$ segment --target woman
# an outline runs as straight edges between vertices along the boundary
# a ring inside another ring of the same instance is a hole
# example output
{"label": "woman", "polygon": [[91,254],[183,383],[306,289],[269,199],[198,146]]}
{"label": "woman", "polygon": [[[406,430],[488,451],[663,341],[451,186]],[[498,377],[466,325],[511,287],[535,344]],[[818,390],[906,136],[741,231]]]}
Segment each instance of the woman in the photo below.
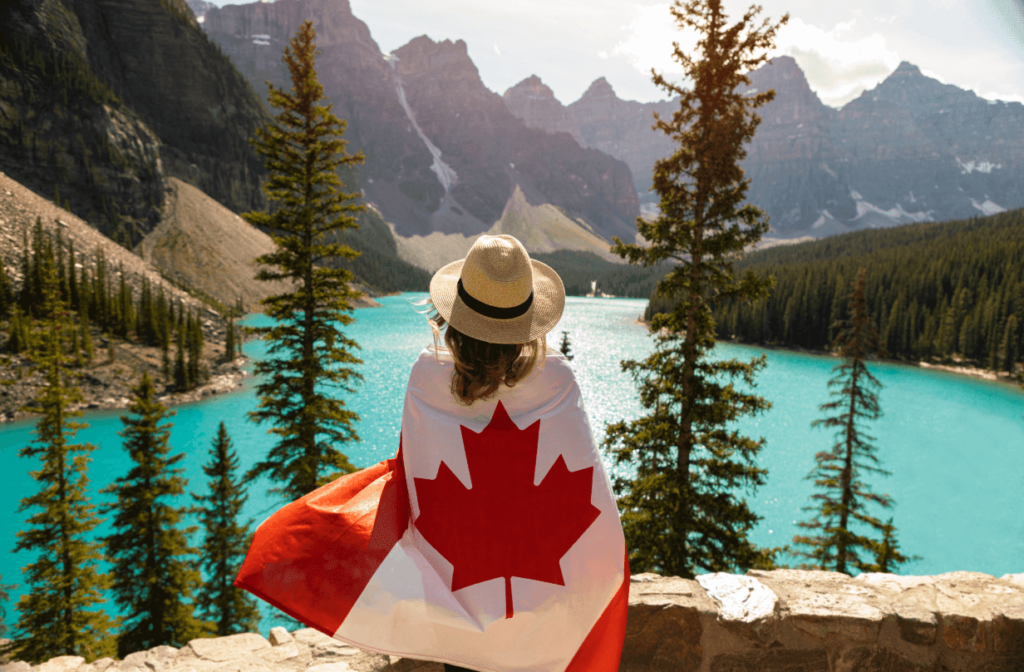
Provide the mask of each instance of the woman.
{"label": "woman", "polygon": [[[404,403],[399,452],[395,459],[339,479],[283,509],[259,528],[237,584],[335,638],[369,650],[445,663],[448,671],[470,669],[488,671],[613,672],[618,666],[625,629],[629,585],[624,542],[615,502],[591,433],[573,374],[563,356],[546,350],[545,336],[560,320],[565,298],[561,281],[551,268],[530,258],[522,244],[512,236],[481,236],[466,256],[436,272],[430,288],[435,345],[423,351],[413,366]],[[446,347],[438,345],[442,328]]]}

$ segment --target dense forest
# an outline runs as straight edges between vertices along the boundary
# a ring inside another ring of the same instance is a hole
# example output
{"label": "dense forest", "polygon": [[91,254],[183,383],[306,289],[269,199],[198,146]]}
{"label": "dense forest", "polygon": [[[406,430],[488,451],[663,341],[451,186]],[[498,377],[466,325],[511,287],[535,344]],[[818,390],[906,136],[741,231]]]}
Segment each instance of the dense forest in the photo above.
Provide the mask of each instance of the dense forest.
{"label": "dense forest", "polygon": [[[714,315],[719,339],[826,350],[833,341],[835,323],[844,317],[850,285],[861,268],[866,269],[866,298],[870,314],[882,337],[882,344],[888,357],[912,360],[960,361],[999,371],[1012,372],[1024,352],[1024,209],[945,223],[928,223],[852,233],[797,245],[773,248],[753,253],[737,262],[736,269],[775,276],[776,284],[769,299],[752,303],[736,302],[716,306]],[[667,310],[670,302],[652,294],[647,316]]]}
{"label": "dense forest", "polygon": [[30,242],[27,236],[23,242],[20,274],[25,280],[16,292],[0,261],[0,322],[8,318],[6,339],[0,338],[0,351],[12,355],[38,348],[40,335],[32,331],[31,323],[38,318],[43,302],[45,268],[52,267],[56,273],[61,300],[72,316],[75,327],[69,330],[65,349],[72,362],[80,367],[93,361],[95,354],[92,338],[92,327],[98,328],[111,344],[113,337],[163,349],[163,374],[180,391],[194,389],[208,378],[209,373],[202,359],[204,341],[200,314],[166,296],[162,287],[155,292],[145,278],[138,296],[127,282],[123,269],[109,267],[101,248],[94,252],[91,274],[71,242],[66,249],[58,228],[56,239],[43,230],[41,221],[37,218]]}

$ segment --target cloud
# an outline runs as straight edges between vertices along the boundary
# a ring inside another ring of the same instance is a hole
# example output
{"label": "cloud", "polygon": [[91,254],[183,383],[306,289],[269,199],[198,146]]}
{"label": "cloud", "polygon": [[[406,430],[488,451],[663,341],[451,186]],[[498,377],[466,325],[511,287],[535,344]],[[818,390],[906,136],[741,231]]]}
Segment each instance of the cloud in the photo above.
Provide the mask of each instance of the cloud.
{"label": "cloud", "polygon": [[861,92],[878,84],[896,68],[901,60],[898,54],[887,46],[885,38],[876,32],[856,38],[850,36],[856,27],[856,21],[838,23],[829,31],[804,22],[798,18],[791,18],[788,24],[779,30],[773,55],[789,55],[795,58],[807,77],[809,83],[824,103],[834,106],[840,106],[858,96]]}
{"label": "cloud", "polygon": [[633,7],[634,16],[632,21],[625,26],[628,36],[617,44],[611,52],[612,56],[619,56],[624,58],[643,75],[648,76],[652,68],[661,74],[679,76],[683,71],[679,63],[673,59],[673,42],[678,42],[683,53],[692,53],[696,48],[697,34],[693,30],[681,31],[669,11],[670,4]]}
{"label": "cloud", "polygon": [[494,42],[493,46],[495,53],[499,56],[501,56],[501,52],[496,42],[495,44]]}

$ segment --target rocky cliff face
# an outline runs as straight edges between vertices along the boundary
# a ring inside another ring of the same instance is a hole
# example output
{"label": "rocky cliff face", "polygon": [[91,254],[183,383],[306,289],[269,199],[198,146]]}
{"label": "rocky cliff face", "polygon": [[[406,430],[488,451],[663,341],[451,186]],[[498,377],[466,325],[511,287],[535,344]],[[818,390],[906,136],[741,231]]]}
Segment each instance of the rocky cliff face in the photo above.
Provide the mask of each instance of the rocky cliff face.
{"label": "rocky cliff face", "polygon": [[423,35],[394,52],[406,99],[422,131],[439,147],[442,156],[458,177],[450,192],[472,215],[485,222],[498,221],[517,183],[531,204],[549,203],[563,208],[573,217],[579,217],[605,238],[616,235],[632,239],[636,232],[633,221],[639,209],[628,166],[602,152],[581,147],[568,135],[531,129],[509,112],[499,95],[485,88],[463,42],[434,42]]}
{"label": "rocky cliff face", "polygon": [[230,62],[205,35],[184,0],[72,0],[87,42],[91,67],[151,127],[163,143],[161,154],[165,173],[189,182],[235,212],[262,207],[264,201],[260,186],[264,164],[247,143],[257,127],[269,122],[269,116],[262,102]]}
{"label": "rocky cliff face", "polygon": [[290,82],[280,60],[283,49],[303,20],[312,20],[318,33],[318,74],[337,115],[348,121],[349,151],[363,150],[367,162],[348,177],[359,184],[400,236],[427,235],[435,231],[472,235],[484,232],[500,219],[517,183],[533,204],[551,203],[584,220],[603,235],[633,235],[632,219],[637,209],[627,167],[609,156],[582,148],[570,138],[553,141],[546,133],[530,130],[504,107],[499,96],[485,88],[461,41],[435,43],[426,37],[417,38],[391,56],[382,54],[365,24],[353,15],[347,2],[334,0],[280,0],[272,4],[255,3],[208,10],[203,26],[262,95],[262,80],[290,89]]}
{"label": "rocky cliff face", "polygon": [[594,81],[580,99],[568,106],[564,106],[555,99],[550,89],[534,75],[505,91],[503,98],[509,109],[531,127],[550,131],[568,131],[583,146],[596,149],[622,160],[629,166],[640,202],[656,202],[656,196],[648,193],[652,183],[652,168],[655,160],[670,155],[673,150],[670,140],[661,132],[652,131],[655,111],[664,116],[670,114],[677,104],[673,102],[642,103],[618,99],[609,83],[603,77]]}
{"label": "rocky cliff face", "polygon": [[263,203],[259,185],[262,163],[248,145],[247,138],[270,117],[246,83],[203,33],[184,0],[13,0],[0,5],[0,162],[12,175],[40,193],[51,194],[108,234],[126,242],[137,241],[158,222],[163,195],[163,176],[172,174],[193,183],[234,210],[250,209]]}
{"label": "rocky cliff face", "polygon": [[[767,210],[775,233],[788,237],[807,235],[818,237],[865,228],[882,227],[917,221],[938,221],[993,213],[1024,205],[1024,105],[987,101],[969,92],[924,76],[916,66],[903,62],[886,80],[837,111],[822,104],[791,57],[779,57],[751,74],[751,89],[776,91],[776,99],[758,112],[763,119],[742,166],[751,180],[749,200]],[[576,123],[587,146],[599,148],[629,163],[642,199],[655,161],[669,154],[673,147],[662,133],[649,130],[653,110],[668,115],[676,103],[639,103],[619,100],[604,80],[597,80],[581,99],[564,108],[572,119],[567,120],[549,103],[543,114],[523,101],[522,83],[505,94],[506,105],[529,124],[554,130]]]}

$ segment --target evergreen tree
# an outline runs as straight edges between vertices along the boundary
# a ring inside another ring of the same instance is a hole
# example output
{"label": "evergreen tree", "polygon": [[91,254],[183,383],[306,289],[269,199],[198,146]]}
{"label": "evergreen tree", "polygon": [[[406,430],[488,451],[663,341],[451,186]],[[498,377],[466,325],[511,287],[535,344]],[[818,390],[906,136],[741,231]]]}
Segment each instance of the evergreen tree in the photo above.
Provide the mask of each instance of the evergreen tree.
{"label": "evergreen tree", "polygon": [[26,315],[30,314],[33,299],[32,292],[32,256],[30,253],[27,231],[23,230],[22,241],[22,253],[20,261],[20,272],[22,280],[22,284],[18,296],[18,303],[22,314]]}
{"label": "evergreen tree", "polygon": [[13,309],[9,325],[9,332],[6,347],[7,351],[12,354],[18,354],[28,349],[30,341],[27,326],[27,317],[23,316],[20,305],[15,305]]}
{"label": "evergreen tree", "polygon": [[10,281],[5,272],[2,259],[0,259],[0,319],[7,317],[14,305],[14,293]]}
{"label": "evergreen tree", "polygon": [[225,353],[225,359],[229,361],[233,361],[236,355],[235,334],[235,325],[233,317],[228,317],[226,328]]}
{"label": "evergreen tree", "polygon": [[[866,366],[866,358],[878,349],[880,339],[869,316],[865,299],[865,270],[862,269],[853,283],[849,301],[849,318],[841,322],[835,344],[844,362],[836,366],[829,382],[831,401],[820,406],[820,410],[830,415],[811,424],[836,429],[836,440],[831,450],[817,452],[815,466],[810,475],[819,491],[811,496],[813,504],[803,510],[817,513],[812,520],[797,523],[810,534],[794,536],[794,543],[811,550],[795,554],[812,562],[807,566],[846,573],[850,569],[869,571],[882,564],[890,570],[911,559],[899,553],[891,521],[885,524],[867,512],[869,502],[888,509],[894,502],[888,495],[876,495],[862,478],[867,473],[889,475],[880,467],[872,437],[863,433],[863,422],[878,419],[881,415],[877,392],[881,385]],[[873,529],[884,534],[880,542],[857,531],[856,527]],[[867,558],[875,555],[875,564]]]}
{"label": "evergreen tree", "polygon": [[562,331],[562,339],[559,347],[560,351],[565,357],[567,360],[571,361],[575,358],[572,353],[570,339],[569,341],[568,331]]}
{"label": "evergreen tree", "polygon": [[751,25],[761,8],[753,5],[736,25],[727,25],[721,0],[677,0],[670,10],[681,29],[694,29],[701,37],[694,58],[675,45],[674,56],[694,85],[686,89],[655,73],[653,82],[680,98],[680,108],[669,121],[656,116],[656,126],[679,143],[676,152],[655,164],[654,188],[660,196],[660,216],[651,222],[639,217],[636,228],[651,246],[623,243],[616,238],[613,250],[631,263],[649,266],[673,259],[677,264],[657,286],[657,294],[678,301],[671,311],[651,318],[651,330],[658,333],[655,352],[643,361],[626,361],[621,364],[635,379],[646,414],[633,422],[608,425],[605,443],[619,464],[633,465],[637,476],[615,479],[632,571],[653,571],[690,578],[701,571],[731,571],[738,567],[771,566],[772,552],[758,550],[747,537],[759,518],[735,491],[763,485],[767,473],[754,462],[765,441],[745,437],[728,427],[740,416],[764,412],[771,404],[762,398],[737,388],[733,381],[739,377],[749,388],[765,362],[764,356],[746,362],[712,359],[716,328],[711,311],[714,304],[731,299],[753,300],[766,297],[773,280],[749,274],[737,279],[732,263],[768,231],[767,219],[755,205],[742,205],[749,184],[739,164],[760,120],[753,110],[774,98],[774,90],[746,95],[736,87],[751,82],[744,73],[764,62],[779,25]]}
{"label": "evergreen tree", "polygon": [[337,327],[353,322],[351,300],[360,295],[346,284],[354,278],[348,270],[315,265],[338,258],[351,259],[358,254],[346,245],[326,242],[327,235],[357,226],[353,214],[365,208],[346,203],[360,194],[342,192],[337,170],[363,162],[363,154],[347,155],[342,135],[347,124],[331,113],[331,105],[319,105],[324,91],[315,74],[315,30],[307,20],[292,39],[283,59],[290,69],[293,91],[288,93],[270,86],[270,105],[282,109],[270,126],[259,129],[253,144],[264,157],[269,177],[263,189],[275,206],[273,212],[250,212],[242,216],[251,224],[272,231],[277,250],[256,260],[263,266],[256,277],[261,280],[291,280],[296,290],[263,299],[264,313],[277,322],[274,326],[252,329],[267,341],[267,358],[255,365],[255,373],[263,377],[257,388],[259,404],[249,417],[256,422],[272,422],[270,432],[280,437],[267,456],[247,471],[246,480],[265,474],[282,486],[271,491],[296,500],[338,474],[355,470],[338,446],[358,438],[354,425],[358,418],[328,387],[353,392],[352,383],[362,377],[350,366],[362,362],[351,352],[359,346]]}
{"label": "evergreen tree", "polygon": [[105,511],[114,513],[112,534],[104,538],[107,556],[112,565],[114,599],[124,614],[124,627],[117,638],[119,657],[160,645],[183,646],[190,640],[208,633],[208,627],[194,616],[191,598],[200,581],[199,572],[194,568],[196,552],[187,539],[197,528],[180,526],[188,507],[175,506],[174,499],[183,494],[187,481],[181,475],[183,469],[173,467],[183,459],[184,454],[169,455],[170,423],[164,421],[175,414],[155,399],[155,387],[145,372],[139,384],[133,391],[134,398],[129,408],[130,415],[122,415],[124,445],[134,463],[128,473],[103,490],[117,498]]}
{"label": "evergreen tree", "polygon": [[205,380],[207,372],[202,359],[202,354],[204,341],[202,331],[201,314],[197,311],[194,320],[190,311],[186,323],[186,342],[188,353],[188,376],[191,386],[195,387]]}
{"label": "evergreen tree", "polygon": [[78,287],[78,281],[76,267],[76,258],[74,246],[74,240],[69,240],[69,255],[67,271],[68,287],[67,301],[70,309],[76,312],[80,312],[81,308]]}
{"label": "evergreen tree", "polygon": [[186,391],[192,389],[192,382],[189,377],[189,368],[186,363],[185,354],[185,349],[184,326],[178,326],[176,338],[176,354],[174,366],[174,378],[175,388],[179,391]]}
{"label": "evergreen tree", "polygon": [[30,473],[40,487],[36,493],[21,500],[19,511],[38,510],[27,519],[28,528],[18,532],[14,550],[39,553],[23,570],[31,590],[17,605],[19,618],[13,643],[4,650],[15,658],[38,664],[59,655],[79,655],[91,660],[112,652],[107,637],[112,624],[102,610],[92,608],[105,601],[101,592],[109,585],[106,577],[97,571],[101,545],[86,538],[101,521],[87,495],[89,453],[96,449],[92,444],[71,444],[77,431],[88,426],[71,419],[82,415],[68,407],[82,398],[79,390],[62,379],[66,363],[63,332],[75,328],[68,318],[59,290],[59,280],[52,259],[45,258],[41,260],[43,301],[39,311],[42,323],[41,348],[33,357],[45,372],[46,384],[29,409],[40,414],[33,442],[19,451],[19,457],[41,459],[41,468]]}
{"label": "evergreen tree", "polygon": [[236,477],[239,467],[239,460],[222,421],[210,452],[210,462],[202,467],[209,480],[209,495],[192,497],[200,503],[199,518],[205,530],[205,537],[201,552],[201,566],[207,577],[196,598],[199,617],[216,625],[216,636],[223,636],[240,632],[257,632],[260,615],[255,600],[245,591],[234,586],[233,582],[240,569],[251,540],[251,521],[240,525],[238,518],[247,497],[244,493],[242,482]]}
{"label": "evergreen tree", "polygon": [[90,364],[93,362],[95,355],[94,345],[92,340],[87,303],[83,302],[81,311],[79,314],[79,321],[81,332],[81,340],[86,362]]}

